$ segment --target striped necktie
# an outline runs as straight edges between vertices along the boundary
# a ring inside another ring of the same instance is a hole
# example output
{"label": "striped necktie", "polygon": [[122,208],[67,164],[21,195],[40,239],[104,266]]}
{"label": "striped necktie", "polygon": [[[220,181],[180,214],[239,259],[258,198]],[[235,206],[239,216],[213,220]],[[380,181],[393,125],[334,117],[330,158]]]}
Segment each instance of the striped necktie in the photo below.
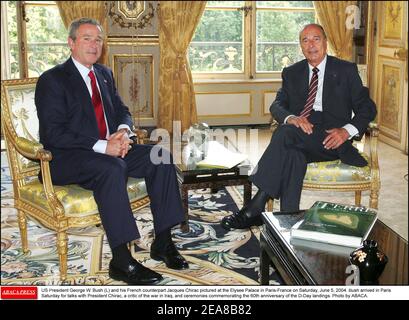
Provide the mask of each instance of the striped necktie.
{"label": "striped necktie", "polygon": [[98,89],[96,83],[96,78],[92,70],[88,74],[91,80],[92,94],[92,104],[93,104],[97,122],[99,131],[99,138],[105,141],[107,133],[107,129],[104,114],[101,97]]}
{"label": "striped necktie", "polygon": [[318,88],[318,75],[319,69],[315,67],[312,69],[313,73],[310,83],[308,93],[308,97],[305,105],[300,115],[302,117],[308,117],[311,113],[315,100]]}

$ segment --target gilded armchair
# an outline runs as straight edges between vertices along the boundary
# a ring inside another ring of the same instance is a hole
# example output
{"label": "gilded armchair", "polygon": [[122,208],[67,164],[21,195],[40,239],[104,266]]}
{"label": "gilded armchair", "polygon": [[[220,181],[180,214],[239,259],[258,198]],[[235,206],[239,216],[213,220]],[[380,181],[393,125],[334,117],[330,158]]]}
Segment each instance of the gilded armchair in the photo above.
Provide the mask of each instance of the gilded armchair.
{"label": "gilded armchair", "polygon": [[369,198],[369,207],[376,209],[378,208],[378,201],[380,185],[379,167],[377,149],[377,141],[379,133],[378,127],[376,123],[370,123],[368,128],[369,150],[368,154],[364,152],[365,137],[360,141],[355,143],[355,145],[368,162],[368,165],[364,167],[356,167],[345,164],[338,160],[322,162],[315,162],[308,164],[303,186],[303,189],[316,190],[351,191],[355,192],[355,205],[361,206],[362,191],[370,191]]}
{"label": "gilded armchair", "polygon": [[[368,162],[368,165],[364,167],[358,167],[347,165],[338,160],[308,163],[307,169],[303,184],[303,189],[312,190],[316,190],[347,191],[355,193],[355,205],[361,205],[362,191],[369,191],[369,207],[376,209],[378,208],[378,201],[380,186],[380,181],[377,146],[379,131],[377,124],[371,121],[367,129],[367,135],[364,135],[360,141],[354,141],[354,145]],[[358,65],[358,70],[365,87],[367,84],[367,70],[366,65]],[[365,140],[366,136],[369,140],[368,143],[369,151],[364,153]],[[273,203],[270,199],[268,203],[268,210],[272,211],[273,207]],[[271,125],[273,131],[278,123]]]}
{"label": "gilded armchair", "polygon": [[[57,238],[57,247],[59,259],[60,280],[65,280],[67,276],[67,256],[68,240],[67,233],[70,228],[98,225],[101,223],[97,207],[93,197],[92,191],[86,190],[77,185],[57,186],[53,185],[48,163],[52,160],[52,154],[39,143],[38,122],[34,100],[34,95],[37,78],[21,80],[7,80],[1,82],[1,120],[3,133],[5,140],[8,159],[13,185],[15,207],[18,212],[18,221],[21,237],[23,253],[29,254],[27,236],[27,217],[56,232]],[[132,210],[135,211],[149,203],[144,180],[140,179],[128,178],[128,193]],[[38,170],[42,170],[43,184],[37,178]]]}

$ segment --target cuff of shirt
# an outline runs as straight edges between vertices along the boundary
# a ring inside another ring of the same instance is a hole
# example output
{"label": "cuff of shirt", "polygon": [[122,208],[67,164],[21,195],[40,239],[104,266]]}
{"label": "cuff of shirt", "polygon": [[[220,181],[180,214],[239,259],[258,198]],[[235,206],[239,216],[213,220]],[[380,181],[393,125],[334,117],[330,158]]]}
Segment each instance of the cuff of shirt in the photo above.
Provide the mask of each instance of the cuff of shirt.
{"label": "cuff of shirt", "polygon": [[291,115],[287,116],[284,120],[284,124],[286,124],[289,118],[292,117],[296,117],[294,115]]}
{"label": "cuff of shirt", "polygon": [[346,125],[342,127],[347,130],[349,134],[349,139],[348,137],[349,141],[351,139],[356,135],[360,133],[359,132],[357,128],[351,124],[346,124]]}
{"label": "cuff of shirt", "polygon": [[136,135],[131,131],[131,130],[129,126],[125,124],[121,124],[120,126],[119,124],[117,131],[121,130],[119,129],[125,129],[123,128],[127,129],[127,131],[128,137],[132,137]]}
{"label": "cuff of shirt", "polygon": [[96,152],[105,154],[107,146],[107,140],[98,140],[93,147],[93,150]]}

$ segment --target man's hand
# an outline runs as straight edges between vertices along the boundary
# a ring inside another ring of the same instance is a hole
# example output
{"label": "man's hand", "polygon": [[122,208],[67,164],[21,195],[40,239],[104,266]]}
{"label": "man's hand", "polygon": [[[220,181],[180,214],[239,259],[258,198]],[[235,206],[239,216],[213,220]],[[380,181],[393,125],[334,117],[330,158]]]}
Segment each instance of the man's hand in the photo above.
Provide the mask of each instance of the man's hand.
{"label": "man's hand", "polygon": [[297,128],[301,128],[303,132],[304,132],[307,134],[312,134],[313,130],[313,126],[306,117],[301,117],[291,116],[287,121],[288,124],[291,124],[297,127]]}
{"label": "man's hand", "polygon": [[126,129],[122,129],[118,131],[109,136],[107,145],[106,154],[117,157],[122,156],[120,157],[124,158],[128,152],[131,148],[131,143],[133,143],[133,141],[128,138],[127,130]]}
{"label": "man's hand", "polygon": [[328,134],[328,136],[324,139],[323,144],[325,149],[335,149],[339,147],[341,145],[349,138],[349,134],[347,130],[343,128],[333,128],[335,129],[325,130]]}

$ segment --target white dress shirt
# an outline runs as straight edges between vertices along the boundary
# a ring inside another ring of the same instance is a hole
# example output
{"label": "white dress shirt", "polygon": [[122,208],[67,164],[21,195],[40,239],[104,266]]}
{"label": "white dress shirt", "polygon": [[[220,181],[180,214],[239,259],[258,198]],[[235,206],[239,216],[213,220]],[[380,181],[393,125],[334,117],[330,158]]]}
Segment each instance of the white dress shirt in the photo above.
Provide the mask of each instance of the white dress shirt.
{"label": "white dress shirt", "polygon": [[[93,66],[90,69],[86,67],[77,61],[72,57],[71,57],[73,61],[74,64],[78,70],[86,85],[90,94],[91,99],[92,97],[92,91],[91,80],[89,76],[89,72],[92,71],[95,73]],[[101,153],[105,153],[107,145],[107,140],[98,140],[93,147],[93,151]],[[104,110],[104,115],[107,131],[106,139],[110,136],[110,135],[108,123],[106,117],[105,112]],[[131,131],[128,125],[126,124],[120,124],[117,130],[124,128],[129,132]],[[103,105],[103,102],[101,92],[99,86],[98,81],[96,81],[97,87],[100,93],[102,105]]]}
{"label": "white dress shirt", "polygon": [[[318,87],[316,96],[315,101],[313,105],[313,110],[315,111],[322,112],[323,110],[322,102],[323,86],[327,59],[327,55],[326,55],[322,62],[316,67],[319,69],[318,76]],[[354,126],[351,124],[346,124],[346,125],[342,127],[347,130],[349,134],[349,139],[350,139],[354,136],[359,133],[358,129]],[[314,67],[312,65],[308,64],[309,70],[309,79],[308,83],[310,83],[313,73],[313,71],[312,71]],[[285,118],[284,123],[288,123],[287,122],[289,118],[294,116],[295,115],[290,115]]]}

